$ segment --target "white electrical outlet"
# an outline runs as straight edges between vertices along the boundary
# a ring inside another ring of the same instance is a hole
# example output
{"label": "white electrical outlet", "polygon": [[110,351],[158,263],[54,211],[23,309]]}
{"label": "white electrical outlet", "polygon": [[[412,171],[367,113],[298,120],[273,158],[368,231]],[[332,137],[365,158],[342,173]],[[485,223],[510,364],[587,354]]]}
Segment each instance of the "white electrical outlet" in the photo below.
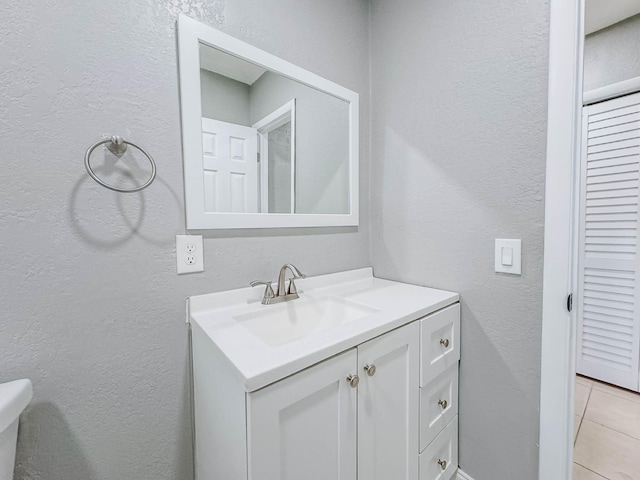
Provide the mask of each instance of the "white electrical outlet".
{"label": "white electrical outlet", "polygon": [[176,251],[177,273],[180,274],[199,272],[204,271],[204,257],[202,237],[201,235],[176,235]]}

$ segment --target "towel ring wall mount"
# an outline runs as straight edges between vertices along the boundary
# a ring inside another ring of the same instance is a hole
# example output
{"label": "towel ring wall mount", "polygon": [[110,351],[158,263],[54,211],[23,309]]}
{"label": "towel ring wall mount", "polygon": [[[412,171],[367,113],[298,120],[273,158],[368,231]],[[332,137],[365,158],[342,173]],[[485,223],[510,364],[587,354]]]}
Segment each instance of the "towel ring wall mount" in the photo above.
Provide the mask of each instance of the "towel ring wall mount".
{"label": "towel ring wall mount", "polygon": [[[154,180],[156,176],[156,166],[155,162],[149,153],[139,146],[129,141],[127,141],[118,135],[114,135],[107,139],[99,141],[89,147],[86,152],[84,160],[86,169],[89,175],[99,184],[111,190],[122,193],[133,193],[142,190],[150,185]],[[91,167],[90,160],[91,155],[96,148],[104,143],[106,148],[117,157],[121,158],[127,150],[128,145],[137,149],[145,155],[150,162],[152,171],[148,180],[139,186],[128,189],[120,188],[109,184],[100,179]]]}

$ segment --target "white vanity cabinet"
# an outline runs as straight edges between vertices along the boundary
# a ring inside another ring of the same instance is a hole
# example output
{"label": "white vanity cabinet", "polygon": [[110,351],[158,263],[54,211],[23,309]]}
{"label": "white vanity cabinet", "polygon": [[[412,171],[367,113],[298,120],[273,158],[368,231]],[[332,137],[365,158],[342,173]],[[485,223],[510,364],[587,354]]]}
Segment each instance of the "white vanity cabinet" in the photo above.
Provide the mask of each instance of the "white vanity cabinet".
{"label": "white vanity cabinet", "polygon": [[[458,410],[458,377],[460,313],[457,294],[375,279],[352,284],[353,298],[397,314],[394,305],[401,305],[407,313],[387,316],[384,325],[376,313],[344,328],[367,332],[355,337],[346,336],[334,349],[298,362],[294,370],[286,359],[290,351],[302,352],[302,342],[262,348],[257,340],[241,330],[236,331],[244,342],[222,349],[236,324],[223,305],[214,319],[209,302],[199,309],[200,315],[191,313],[196,480],[451,480],[457,472]],[[248,352],[247,342],[253,350],[264,349],[262,356],[234,355],[236,348]],[[244,306],[236,311],[277,312],[270,307]],[[269,368],[260,368],[256,358],[271,362]],[[360,297],[363,285],[370,288],[370,296]],[[427,294],[439,299],[430,304],[423,300]],[[397,301],[392,304],[388,297],[392,288]],[[378,292],[387,288],[386,297]]]}
{"label": "white vanity cabinet", "polygon": [[[343,480],[374,479],[417,480],[418,460],[416,454],[418,442],[418,420],[419,324],[415,322],[364,343],[357,347],[253,393],[247,394],[249,479],[255,480],[294,479],[316,480],[339,479]],[[357,387],[353,379],[358,376]]]}

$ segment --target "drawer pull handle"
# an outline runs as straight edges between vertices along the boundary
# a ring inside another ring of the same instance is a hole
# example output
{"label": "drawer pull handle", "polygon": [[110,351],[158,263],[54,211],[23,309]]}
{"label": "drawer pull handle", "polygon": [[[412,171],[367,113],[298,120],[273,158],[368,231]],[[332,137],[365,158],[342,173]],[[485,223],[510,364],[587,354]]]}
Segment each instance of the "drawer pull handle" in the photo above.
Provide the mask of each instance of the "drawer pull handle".
{"label": "drawer pull handle", "polygon": [[442,344],[446,349],[449,345],[449,339],[441,339],[440,342],[441,346]]}
{"label": "drawer pull handle", "polygon": [[447,466],[447,462],[445,460],[441,460],[439,459],[437,463],[439,464],[442,470],[445,470]]}
{"label": "drawer pull handle", "polygon": [[367,374],[367,375],[371,377],[375,375],[376,371],[376,366],[373,364],[368,364],[364,366],[364,370]]}
{"label": "drawer pull handle", "polygon": [[356,388],[357,387],[359,383],[359,379],[358,375],[349,375],[346,379],[349,384],[352,388]]}
{"label": "drawer pull handle", "polygon": [[438,403],[442,408],[443,410],[446,409],[448,404],[446,400],[439,400]]}

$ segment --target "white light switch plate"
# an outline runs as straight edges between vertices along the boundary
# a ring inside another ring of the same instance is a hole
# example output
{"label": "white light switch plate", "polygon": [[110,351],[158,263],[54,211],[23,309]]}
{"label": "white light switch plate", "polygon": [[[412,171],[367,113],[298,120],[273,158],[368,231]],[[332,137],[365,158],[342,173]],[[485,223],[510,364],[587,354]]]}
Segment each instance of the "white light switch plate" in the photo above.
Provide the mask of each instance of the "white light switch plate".
{"label": "white light switch plate", "polygon": [[495,239],[495,272],[512,274],[515,275],[521,275],[521,239]]}
{"label": "white light switch plate", "polygon": [[182,274],[200,272],[204,271],[204,257],[202,235],[176,235],[176,250],[177,272],[178,274]]}

